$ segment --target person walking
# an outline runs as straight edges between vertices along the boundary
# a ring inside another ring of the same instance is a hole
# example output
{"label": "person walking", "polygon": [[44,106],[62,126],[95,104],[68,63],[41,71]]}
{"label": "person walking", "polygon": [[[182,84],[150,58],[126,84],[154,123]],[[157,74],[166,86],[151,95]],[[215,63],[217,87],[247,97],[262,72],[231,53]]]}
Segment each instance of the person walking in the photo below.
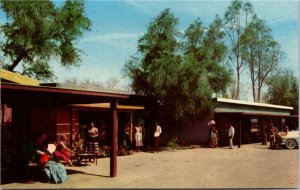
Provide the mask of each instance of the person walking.
{"label": "person walking", "polygon": [[154,153],[158,153],[159,148],[159,144],[160,136],[162,132],[161,126],[157,124],[159,123],[157,122],[155,123],[154,138]]}
{"label": "person walking", "polygon": [[230,122],[228,123],[227,124],[228,128],[228,132],[229,144],[229,149],[233,149],[233,138],[235,133],[235,129],[234,128],[231,124]]}

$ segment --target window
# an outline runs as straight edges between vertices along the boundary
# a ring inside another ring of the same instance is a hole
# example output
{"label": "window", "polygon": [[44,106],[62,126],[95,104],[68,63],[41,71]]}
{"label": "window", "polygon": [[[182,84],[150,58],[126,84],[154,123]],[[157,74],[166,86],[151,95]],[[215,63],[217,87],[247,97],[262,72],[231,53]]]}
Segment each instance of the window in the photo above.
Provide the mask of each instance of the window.
{"label": "window", "polygon": [[250,132],[253,133],[258,133],[259,132],[258,119],[254,118],[252,119],[250,119]]}

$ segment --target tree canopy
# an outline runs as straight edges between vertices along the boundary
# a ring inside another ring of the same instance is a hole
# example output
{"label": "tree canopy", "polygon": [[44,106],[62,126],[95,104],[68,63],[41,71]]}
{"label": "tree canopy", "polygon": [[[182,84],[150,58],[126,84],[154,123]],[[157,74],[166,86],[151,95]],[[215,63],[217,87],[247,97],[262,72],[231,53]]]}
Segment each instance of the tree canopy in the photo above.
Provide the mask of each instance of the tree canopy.
{"label": "tree canopy", "polygon": [[7,23],[6,23],[0,27],[4,37],[0,45],[0,47],[4,55],[10,62],[4,66],[12,72],[18,64],[22,63],[23,67],[23,73],[39,79],[51,79],[54,75],[49,63],[51,58],[59,58],[62,65],[67,66],[78,65],[81,60],[80,57],[81,50],[76,47],[76,43],[82,36],[84,32],[90,30],[91,22],[85,14],[84,2],[80,0],[67,0],[62,7],[56,7],[53,1],[48,0],[40,1],[35,0],[29,1],[17,1],[1,0],[0,4],[7,17]]}
{"label": "tree canopy", "polygon": [[245,63],[242,57],[241,43],[240,39],[245,30],[249,23],[249,20],[251,20],[255,14],[253,11],[252,6],[249,2],[245,2],[241,0],[233,0],[224,13],[224,17],[223,21],[228,43],[227,44],[229,49],[228,54],[228,58],[229,62],[232,67],[235,74],[235,81],[236,81],[232,99],[240,99],[240,95],[241,75],[245,68]]}
{"label": "tree canopy", "polygon": [[267,80],[270,74],[275,71],[282,60],[284,55],[280,48],[279,43],[275,40],[271,34],[271,28],[267,27],[264,21],[255,17],[250,23],[245,30],[240,39],[241,43],[242,54],[242,58],[249,68],[251,81],[252,85],[252,93],[254,102],[261,102],[262,91],[263,87]]}
{"label": "tree canopy", "polygon": [[266,98],[268,103],[287,106],[290,106],[294,108],[294,113],[292,114],[299,114],[299,107],[298,103],[299,97],[299,82],[297,78],[296,78],[291,70],[285,69],[280,69],[269,77],[267,81],[268,90],[268,94]]}
{"label": "tree canopy", "polygon": [[225,91],[226,87],[230,80],[229,73],[221,64],[225,57],[227,49],[222,41],[224,34],[221,30],[221,21],[218,17],[208,28],[202,26],[200,19],[191,24],[183,34],[178,31],[179,20],[171,13],[169,9],[166,9],[150,22],[146,35],[145,33],[138,41],[138,50],[136,54],[130,58],[124,67],[124,73],[131,79],[133,90],[138,93],[154,97],[162,106],[163,112],[171,118],[178,120],[184,119],[187,117],[197,117],[202,113],[211,110],[213,104],[211,98],[213,93],[218,93]]}

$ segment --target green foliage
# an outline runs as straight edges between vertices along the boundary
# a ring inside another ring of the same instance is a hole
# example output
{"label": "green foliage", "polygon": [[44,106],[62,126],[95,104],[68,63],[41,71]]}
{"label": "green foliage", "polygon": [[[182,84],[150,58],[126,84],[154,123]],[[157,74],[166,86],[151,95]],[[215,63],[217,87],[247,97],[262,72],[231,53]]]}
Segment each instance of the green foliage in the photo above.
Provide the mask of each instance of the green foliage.
{"label": "green foliage", "polygon": [[167,143],[167,146],[171,148],[172,149],[179,149],[181,147],[179,143],[178,144],[178,139],[179,138],[175,137]]}
{"label": "green foliage", "polygon": [[240,40],[242,49],[243,60],[247,63],[249,67],[251,80],[252,84],[252,90],[253,98],[254,102],[260,102],[262,88],[270,74],[277,69],[278,66],[283,57],[283,53],[280,49],[279,43],[272,37],[271,33],[271,29],[267,27],[264,21],[255,17],[252,20],[242,35]]}
{"label": "green foliage", "polygon": [[248,26],[249,22],[255,15],[254,11],[252,10],[252,6],[249,2],[245,2],[241,0],[233,0],[229,6],[226,10],[224,14],[224,18],[223,22],[227,38],[229,51],[228,52],[228,59],[231,64],[232,68],[235,73],[235,79],[232,81],[236,81],[235,88],[232,92],[234,92],[233,97],[230,98],[236,99],[240,99],[240,83],[241,75],[245,68],[245,63],[242,57],[241,44],[240,40],[241,36],[244,32],[245,28]]}
{"label": "green foliage", "polygon": [[181,34],[176,28],[180,21],[171,13],[169,9],[166,9],[149,24],[147,33],[138,40],[138,51],[125,65],[123,71],[131,79],[133,90],[140,94],[151,96],[157,99],[160,104],[164,117],[176,120],[182,120],[191,117],[198,117],[203,113],[211,110],[213,106],[212,97],[212,92],[219,93],[225,92],[227,85],[230,80],[230,75],[226,68],[220,64],[224,61],[227,50],[223,41],[224,33],[221,31],[222,23],[221,19],[217,17],[215,21],[207,28],[203,27],[199,18],[189,26],[185,33]]}
{"label": "green foliage", "polygon": [[298,79],[294,76],[292,71],[286,70],[280,70],[275,73],[267,80],[268,90],[268,103],[280,105],[290,106],[294,108],[294,113],[292,114],[298,114],[299,110],[298,99],[299,101],[299,83]]}
{"label": "green foliage", "polygon": [[[11,62],[7,67],[12,72],[20,62],[25,66],[25,70],[30,67],[31,72],[24,72],[28,74],[35,73],[36,78],[42,78],[54,76],[51,69],[47,68],[50,58],[60,58],[62,65],[66,66],[77,65],[80,61],[80,54],[81,50],[75,47],[77,40],[82,36],[84,32],[90,29],[91,23],[89,19],[85,15],[84,2],[79,0],[67,0],[63,6],[59,8],[55,7],[53,2],[48,0],[40,1],[35,0],[31,1],[15,1],[1,0],[0,4],[9,21],[0,27],[4,37],[3,41],[0,45],[0,47],[4,54]],[[45,66],[44,71],[47,73],[41,73],[41,66]],[[37,64],[39,66],[30,66]],[[37,71],[33,70],[38,67]]]}
{"label": "green foliage", "polygon": [[24,70],[22,74],[24,74],[30,77],[35,78],[42,81],[51,80],[55,78],[53,71],[50,67],[47,62],[44,62],[40,60],[38,60],[33,64],[29,65],[25,64],[23,66]]}

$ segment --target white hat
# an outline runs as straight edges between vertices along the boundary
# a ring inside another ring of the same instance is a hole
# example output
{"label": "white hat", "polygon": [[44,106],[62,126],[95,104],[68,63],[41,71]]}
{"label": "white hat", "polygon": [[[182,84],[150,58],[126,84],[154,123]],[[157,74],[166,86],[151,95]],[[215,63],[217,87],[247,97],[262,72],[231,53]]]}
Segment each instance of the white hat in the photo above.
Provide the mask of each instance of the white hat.
{"label": "white hat", "polygon": [[211,120],[208,124],[208,126],[215,125],[215,121],[213,120]]}

